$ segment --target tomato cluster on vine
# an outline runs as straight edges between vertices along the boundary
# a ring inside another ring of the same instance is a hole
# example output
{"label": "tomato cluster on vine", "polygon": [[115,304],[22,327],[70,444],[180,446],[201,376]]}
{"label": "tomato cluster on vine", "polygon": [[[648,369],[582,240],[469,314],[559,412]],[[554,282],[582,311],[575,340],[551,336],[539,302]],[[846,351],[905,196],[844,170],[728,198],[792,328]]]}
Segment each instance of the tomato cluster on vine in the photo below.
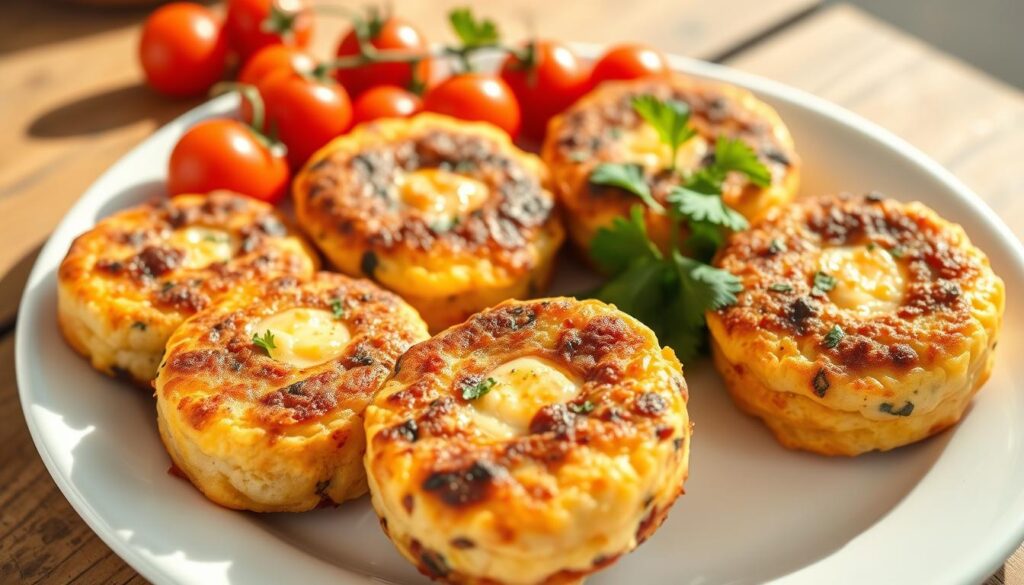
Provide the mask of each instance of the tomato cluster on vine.
{"label": "tomato cluster on vine", "polygon": [[[495,22],[477,18],[467,9],[455,9],[448,15],[459,43],[435,47],[415,24],[401,17],[372,9],[359,14],[333,5],[314,10],[308,0],[227,0],[223,18],[206,6],[184,2],[166,4],[151,14],[143,28],[139,54],[147,83],[158,92],[175,97],[204,96],[224,80],[233,59],[238,62],[236,82],[227,89],[250,88],[242,102],[242,120],[205,121],[185,134],[174,150],[168,183],[171,194],[227,188],[275,203],[285,195],[291,172],[300,167],[315,151],[356,124],[387,117],[406,117],[425,110],[495,125],[525,145],[539,144],[549,121],[602,81],[668,74],[668,65],[663,54],[638,44],[615,45],[593,63],[581,57],[569,43],[551,39],[531,39],[513,47],[502,44]],[[317,17],[336,17],[339,10],[351,23],[331,59],[319,60],[307,51]],[[490,57],[491,68],[480,67]]]}

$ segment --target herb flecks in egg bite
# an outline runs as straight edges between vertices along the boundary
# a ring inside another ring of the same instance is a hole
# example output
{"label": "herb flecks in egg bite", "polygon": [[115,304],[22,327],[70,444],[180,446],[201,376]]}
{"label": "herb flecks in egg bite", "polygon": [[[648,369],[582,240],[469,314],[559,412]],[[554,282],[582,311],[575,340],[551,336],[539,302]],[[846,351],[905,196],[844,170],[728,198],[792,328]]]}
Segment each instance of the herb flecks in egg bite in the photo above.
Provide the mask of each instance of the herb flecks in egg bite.
{"label": "herb flecks in egg bite", "polygon": [[872,193],[866,196],[840,195],[807,200],[771,214],[748,230],[733,235],[718,256],[717,265],[739,276],[743,286],[734,305],[708,313],[715,363],[738,407],[764,420],[784,446],[833,455],[854,455],[873,450],[888,450],[923,439],[956,423],[991,371],[1004,307],[1004,287],[983,253],[972,244],[962,229],[919,203],[900,203]]}
{"label": "herb flecks in egg bite", "polygon": [[578,579],[607,566],[652,535],[665,518],[688,473],[690,425],[686,410],[687,390],[679,362],[670,349],[662,349],[653,333],[639,321],[601,302],[558,298],[508,302],[484,311],[412,348],[366,412],[367,449],[366,464],[373,504],[396,547],[426,575],[452,582],[553,583]]}
{"label": "herb flecks in egg bite", "polygon": [[461,321],[473,313],[509,298],[525,298],[544,288],[551,277],[554,255],[565,238],[548,185],[547,170],[538,158],[515,147],[504,133],[486,124],[465,122],[430,113],[407,119],[382,120],[361,126],[332,142],[315,155],[295,180],[296,209],[299,222],[338,270],[353,276],[365,276],[397,293],[418,309],[434,332]]}
{"label": "herb flecks in egg bite", "polygon": [[427,337],[426,327],[415,311],[394,294],[380,290],[370,282],[321,272],[308,280],[285,278],[243,287],[196,314],[179,327],[167,344],[166,362],[155,382],[160,435],[176,466],[211,500],[226,507],[257,511],[304,511],[325,503],[340,503],[365,493],[363,410],[389,374],[398,357],[413,344]]}
{"label": "herb flecks in egg bite", "polygon": [[112,375],[121,373],[147,388],[156,375],[167,338],[188,317],[210,305],[239,286],[268,281],[281,276],[309,277],[318,266],[316,254],[296,232],[292,232],[270,205],[227,192],[218,192],[207,195],[184,195],[135,207],[109,216],[74,241],[58,273],[58,320],[64,337],[80,353],[89,358],[94,368]]}

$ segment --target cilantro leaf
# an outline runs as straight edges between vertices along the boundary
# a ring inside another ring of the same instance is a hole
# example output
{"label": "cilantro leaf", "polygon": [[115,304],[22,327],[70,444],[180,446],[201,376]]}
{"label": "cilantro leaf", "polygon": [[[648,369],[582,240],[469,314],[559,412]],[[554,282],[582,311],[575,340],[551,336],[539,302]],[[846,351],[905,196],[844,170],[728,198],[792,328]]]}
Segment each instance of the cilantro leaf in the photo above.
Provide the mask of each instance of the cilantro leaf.
{"label": "cilantro leaf", "polygon": [[261,349],[269,356],[272,349],[276,349],[276,346],[273,333],[268,328],[262,337],[258,334],[253,334],[252,343]]}
{"label": "cilantro leaf", "polygon": [[823,345],[828,348],[834,348],[838,346],[841,341],[845,336],[845,332],[837,323],[825,336],[823,340]]}
{"label": "cilantro leaf", "polygon": [[476,48],[496,44],[499,40],[499,34],[496,24],[490,19],[477,20],[469,8],[456,8],[449,13],[449,20],[456,35],[466,48]]}
{"label": "cilantro leaf", "polygon": [[590,174],[589,181],[594,184],[618,187],[639,197],[649,207],[659,212],[664,212],[664,207],[653,198],[648,184],[641,167],[635,164],[601,163]]}
{"label": "cilantro leaf", "polygon": [[743,173],[750,181],[759,186],[765,187],[771,184],[771,174],[769,170],[759,159],[752,147],[742,140],[733,138],[719,137],[716,142],[714,163],[721,171],[726,172],[734,171]]}
{"label": "cilantro leaf", "polygon": [[492,378],[489,377],[473,385],[467,386],[462,389],[462,397],[466,400],[474,400],[483,396],[489,392],[498,382]]}
{"label": "cilantro leaf", "polygon": [[682,102],[670,99],[663,101],[652,95],[643,95],[632,98],[632,107],[643,119],[655,129],[659,136],[660,140],[671,148],[671,157],[670,170],[675,170],[677,153],[680,146],[696,134],[696,130],[689,126],[689,121],[691,112],[689,106]]}
{"label": "cilantro leaf", "polygon": [[668,202],[672,204],[681,216],[692,222],[705,222],[734,231],[745,230],[749,225],[744,216],[726,205],[722,198],[716,195],[706,194],[681,187],[674,187],[668,196]]}
{"label": "cilantro leaf", "polygon": [[660,253],[648,238],[645,225],[643,207],[639,205],[633,205],[629,218],[616,217],[610,226],[600,228],[592,240],[590,247],[591,257],[597,266],[609,274],[616,274],[626,269],[635,258],[651,255],[660,258]]}
{"label": "cilantro leaf", "polygon": [[697,300],[702,307],[701,314],[707,310],[718,310],[735,304],[737,300],[736,295],[744,289],[738,277],[729,272],[681,255],[676,253],[674,257],[682,278],[682,287],[685,293]]}
{"label": "cilantro leaf", "polygon": [[666,295],[666,286],[673,278],[671,265],[661,259],[649,255],[635,258],[626,269],[609,280],[596,291],[594,297],[613,305],[643,322],[659,333],[662,307],[672,299]]}
{"label": "cilantro leaf", "polygon": [[583,415],[588,414],[596,408],[595,404],[589,400],[586,400],[582,403],[577,403],[571,402],[567,404],[568,410],[576,414],[581,414]]}
{"label": "cilantro leaf", "polygon": [[660,340],[674,350],[681,361],[686,362],[702,351],[706,343],[705,326],[705,311],[723,308],[736,302],[736,295],[742,288],[738,278],[726,271],[718,269],[675,253],[673,257],[677,286],[674,297],[659,318],[660,326],[654,328]]}
{"label": "cilantro leaf", "polygon": [[330,307],[333,315],[335,319],[341,319],[344,317],[345,313],[344,307],[341,298],[333,298],[330,303]]}
{"label": "cilantro leaf", "polygon": [[837,282],[836,278],[822,271],[819,271],[814,274],[813,281],[813,289],[822,293],[826,293],[832,290],[836,286]]}

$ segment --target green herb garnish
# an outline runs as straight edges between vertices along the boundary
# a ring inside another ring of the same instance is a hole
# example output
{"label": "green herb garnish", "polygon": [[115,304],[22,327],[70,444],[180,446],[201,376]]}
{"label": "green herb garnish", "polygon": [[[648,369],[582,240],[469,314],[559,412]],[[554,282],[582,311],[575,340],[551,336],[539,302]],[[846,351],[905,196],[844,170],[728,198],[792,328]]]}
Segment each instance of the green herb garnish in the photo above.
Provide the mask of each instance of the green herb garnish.
{"label": "green herb garnish", "polygon": [[268,329],[261,338],[259,334],[254,334],[252,340],[254,345],[264,350],[269,357],[271,349],[276,349],[273,333]]}
{"label": "green herb garnish", "polygon": [[595,168],[590,175],[589,182],[596,184],[617,187],[637,196],[649,207],[660,213],[665,211],[664,207],[653,198],[642,168],[638,165],[634,164],[602,163]]}
{"label": "green herb garnish", "polygon": [[462,397],[466,400],[475,400],[487,394],[497,383],[493,378],[489,377],[471,386],[464,387],[462,391]]}
{"label": "green herb garnish", "polygon": [[822,293],[826,293],[834,289],[837,283],[836,278],[822,271],[819,271],[815,273],[813,281],[813,289]]}
{"label": "green herb garnish", "polygon": [[830,385],[826,372],[823,367],[816,374],[812,382],[812,386],[816,395],[819,397],[824,397]]}
{"label": "green herb garnish", "polygon": [[905,254],[906,250],[904,246],[896,246],[887,250],[888,252],[893,258],[898,259],[902,258]]}
{"label": "green herb garnish", "polygon": [[769,290],[773,292],[777,292],[784,293],[792,292],[793,288],[789,283],[774,283],[769,286]]}
{"label": "green herb garnish", "polygon": [[682,187],[674,187],[668,196],[668,200],[679,214],[692,223],[699,222],[721,227],[734,231],[745,230],[749,225],[745,217],[725,204],[719,195],[705,194]]}
{"label": "green herb garnish", "polygon": [[137,321],[132,324],[131,328],[137,329],[141,331],[146,331],[147,329],[147,324],[143,322],[139,321]]}
{"label": "green herb garnish", "polygon": [[593,411],[597,407],[589,400],[587,400],[582,403],[568,403],[567,406],[570,411],[576,414],[588,414]]}
{"label": "green herb garnish", "polygon": [[689,126],[690,110],[688,104],[675,100],[667,100],[663,101],[651,95],[642,95],[633,98],[632,107],[645,121],[655,129],[661,141],[669,146],[671,150],[671,156],[669,170],[675,171],[677,154],[680,146],[696,134],[696,130]]}
{"label": "green herb garnish", "polygon": [[344,317],[345,313],[344,307],[341,298],[333,298],[330,303],[330,307],[333,315],[335,319],[341,319]]}
{"label": "green herb garnish", "polygon": [[914,404],[908,400],[904,405],[904,406],[897,410],[894,409],[894,405],[890,403],[881,403],[879,406],[879,411],[897,416],[910,416],[914,409]]}
{"label": "green herb garnish", "polygon": [[777,239],[772,239],[769,244],[768,251],[771,254],[777,254],[786,251],[787,249],[785,245],[781,240]]}
{"label": "green herb garnish", "polygon": [[845,337],[845,333],[839,325],[834,325],[832,329],[825,335],[823,342],[824,346],[831,349],[837,347],[841,340]]}
{"label": "green herb garnish", "polygon": [[469,8],[456,8],[449,13],[449,21],[456,35],[464,47],[472,49],[496,44],[499,40],[499,33],[496,25],[491,19],[483,19],[477,20]]}

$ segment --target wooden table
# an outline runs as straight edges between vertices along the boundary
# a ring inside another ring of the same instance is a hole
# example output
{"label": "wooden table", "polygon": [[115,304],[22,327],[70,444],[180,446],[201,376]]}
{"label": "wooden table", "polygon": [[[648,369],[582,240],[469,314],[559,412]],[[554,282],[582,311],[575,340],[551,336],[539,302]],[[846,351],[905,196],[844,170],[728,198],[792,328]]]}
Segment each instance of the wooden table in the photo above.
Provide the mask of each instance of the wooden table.
{"label": "wooden table", "polygon": [[[0,248],[0,582],[115,583],[144,581],[104,545],[76,515],[47,474],[29,438],[16,395],[13,332],[17,302],[37,250],[68,207],[103,170],[160,125],[194,105],[196,101],[174,102],[155,96],[141,86],[134,48],[145,10],[130,8],[101,10],[51,1],[7,3],[0,27],[0,183],[0,229],[5,245]],[[414,19],[434,40],[446,36],[445,7],[472,3],[478,12],[497,18],[509,38],[519,38],[528,31],[559,38],[600,42],[639,39],[668,51],[719,61],[799,87],[863,114],[918,146],[964,180],[1005,219],[1018,237],[1024,235],[1024,177],[1017,160],[1024,149],[1024,100],[1020,93],[848,6],[819,4],[814,0],[677,0],[670,11],[658,0],[630,0],[628,10],[617,0],[427,2],[397,0],[395,10]],[[1024,552],[1021,548],[986,584],[1024,584]],[[323,21],[315,39],[321,54],[329,52],[343,24]]]}

